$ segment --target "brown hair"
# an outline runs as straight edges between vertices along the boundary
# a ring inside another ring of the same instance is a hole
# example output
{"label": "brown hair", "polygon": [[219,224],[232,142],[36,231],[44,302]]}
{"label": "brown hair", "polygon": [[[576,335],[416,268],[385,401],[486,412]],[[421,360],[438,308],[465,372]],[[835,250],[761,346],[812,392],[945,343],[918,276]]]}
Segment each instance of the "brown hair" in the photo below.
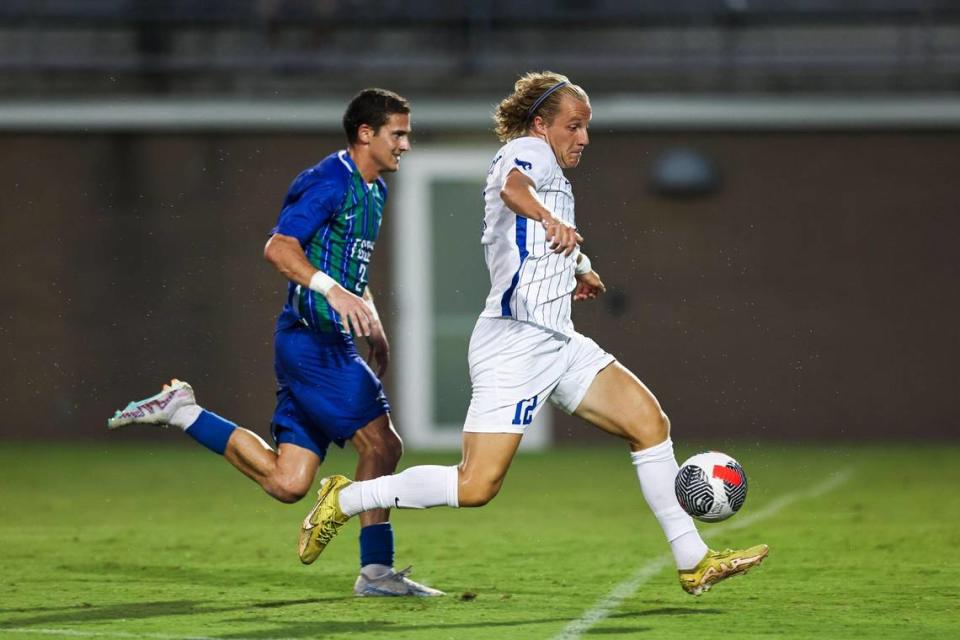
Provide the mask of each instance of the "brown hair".
{"label": "brown hair", "polygon": [[[534,117],[539,115],[547,122],[551,122],[558,112],[563,96],[569,96],[589,105],[589,98],[584,90],[577,85],[571,83],[567,77],[550,71],[528,72],[517,80],[512,94],[501,101],[494,114],[495,132],[503,143],[526,135]],[[556,89],[539,104],[538,100],[559,83],[568,83]]]}
{"label": "brown hair", "polygon": [[410,105],[406,99],[391,91],[377,88],[368,88],[357,94],[350,102],[343,116],[343,125],[349,144],[354,145],[358,139],[358,130],[361,125],[366,124],[372,128],[376,134],[392,114],[410,114]]}

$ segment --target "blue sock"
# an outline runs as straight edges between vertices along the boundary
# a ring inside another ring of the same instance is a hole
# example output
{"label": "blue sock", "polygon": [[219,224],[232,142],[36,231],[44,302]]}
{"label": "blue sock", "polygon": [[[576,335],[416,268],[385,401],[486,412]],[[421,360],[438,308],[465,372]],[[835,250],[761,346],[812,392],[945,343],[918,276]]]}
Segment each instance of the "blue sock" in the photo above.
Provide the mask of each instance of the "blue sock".
{"label": "blue sock", "polygon": [[199,416],[185,432],[201,444],[218,454],[223,455],[229,439],[237,425],[210,411],[203,410]]}
{"label": "blue sock", "polygon": [[379,564],[392,567],[394,562],[394,540],[391,524],[388,522],[371,525],[361,528],[360,535],[360,553],[361,567],[372,564]]}

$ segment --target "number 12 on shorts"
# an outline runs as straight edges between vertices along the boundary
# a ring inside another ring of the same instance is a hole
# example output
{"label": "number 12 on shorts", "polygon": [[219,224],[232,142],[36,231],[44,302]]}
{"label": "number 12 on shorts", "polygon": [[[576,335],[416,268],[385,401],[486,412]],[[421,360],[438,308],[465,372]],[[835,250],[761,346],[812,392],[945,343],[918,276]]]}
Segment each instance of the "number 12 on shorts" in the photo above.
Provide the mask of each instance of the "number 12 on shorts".
{"label": "number 12 on shorts", "polygon": [[522,400],[517,403],[515,414],[512,424],[517,425],[528,425],[532,422],[535,408],[536,408],[538,400],[537,395],[531,398]]}

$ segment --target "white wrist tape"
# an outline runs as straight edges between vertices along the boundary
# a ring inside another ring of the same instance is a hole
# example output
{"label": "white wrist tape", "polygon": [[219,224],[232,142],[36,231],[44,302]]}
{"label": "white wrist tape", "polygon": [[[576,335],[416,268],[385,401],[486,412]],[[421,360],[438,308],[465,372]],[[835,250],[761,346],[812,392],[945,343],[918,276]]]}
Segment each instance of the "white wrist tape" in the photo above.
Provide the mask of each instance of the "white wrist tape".
{"label": "white wrist tape", "polygon": [[337,284],[335,280],[322,271],[318,270],[312,277],[309,284],[309,289],[317,292],[325,296],[333,286]]}
{"label": "white wrist tape", "polygon": [[587,255],[581,252],[580,255],[580,259],[576,266],[575,271],[575,275],[584,275],[588,273],[592,270],[592,267],[590,259]]}

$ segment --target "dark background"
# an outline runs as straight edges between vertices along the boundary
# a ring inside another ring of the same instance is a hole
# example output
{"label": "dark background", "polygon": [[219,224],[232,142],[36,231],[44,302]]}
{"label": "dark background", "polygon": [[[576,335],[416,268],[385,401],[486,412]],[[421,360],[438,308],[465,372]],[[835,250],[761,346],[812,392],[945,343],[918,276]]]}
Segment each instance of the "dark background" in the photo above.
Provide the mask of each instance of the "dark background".
{"label": "dark background", "polygon": [[[678,433],[689,436],[771,439],[937,439],[957,437],[956,361],[960,354],[957,256],[960,140],[958,131],[662,133],[593,129],[591,147],[572,177],[585,247],[610,290],[604,300],[576,306],[577,327],[614,353],[658,394]],[[0,438],[104,438],[106,417],[129,399],[151,394],[164,379],[176,376],[192,381],[203,404],[265,435],[273,406],[272,331],[285,283],[262,258],[262,249],[289,181],[299,170],[344,145],[339,134],[51,134],[11,132],[0,136],[0,230],[5,243],[0,258]],[[720,188],[712,194],[676,198],[656,194],[649,175],[661,151],[679,144],[699,149],[719,167]],[[390,235],[398,220],[390,207],[374,260],[372,286],[389,332],[392,322]],[[556,430],[559,441],[596,437],[574,420],[558,415]],[[394,368],[386,377],[387,389],[404,371]]]}
{"label": "dark background", "polygon": [[[0,438],[106,438],[105,419],[125,401],[153,393],[163,380],[176,375],[194,383],[204,404],[264,434],[273,407],[272,328],[285,284],[260,255],[283,195],[293,175],[344,144],[332,125],[287,118],[281,129],[261,114],[272,105],[342,105],[362,87],[382,85],[409,96],[414,104],[415,146],[493,144],[488,121],[444,112],[450,102],[483,110],[498,102],[521,72],[550,68],[568,75],[601,103],[644,109],[664,99],[678,112],[671,125],[634,116],[605,125],[599,107],[583,166],[572,173],[585,248],[611,290],[604,300],[576,306],[575,322],[650,384],[683,436],[777,439],[955,439],[958,335],[957,257],[960,150],[960,4],[949,0],[758,0],[754,1],[416,0],[3,0],[0,11]],[[665,151],[691,147],[715,167],[716,189],[702,195],[666,196],[650,177]],[[389,206],[371,280],[389,331],[396,320],[390,237],[401,221]],[[599,438],[570,418],[556,417],[560,441]],[[152,112],[161,121],[181,106],[192,118],[140,125],[116,121]],[[231,129],[216,122],[251,105],[262,117]],[[755,118],[758,104],[775,120],[796,105],[803,115],[775,124]],[[804,121],[804,104],[831,120]],[[395,366],[386,379],[389,390],[404,372]],[[451,215],[477,217],[480,203]],[[124,439],[152,436],[133,429]]]}

